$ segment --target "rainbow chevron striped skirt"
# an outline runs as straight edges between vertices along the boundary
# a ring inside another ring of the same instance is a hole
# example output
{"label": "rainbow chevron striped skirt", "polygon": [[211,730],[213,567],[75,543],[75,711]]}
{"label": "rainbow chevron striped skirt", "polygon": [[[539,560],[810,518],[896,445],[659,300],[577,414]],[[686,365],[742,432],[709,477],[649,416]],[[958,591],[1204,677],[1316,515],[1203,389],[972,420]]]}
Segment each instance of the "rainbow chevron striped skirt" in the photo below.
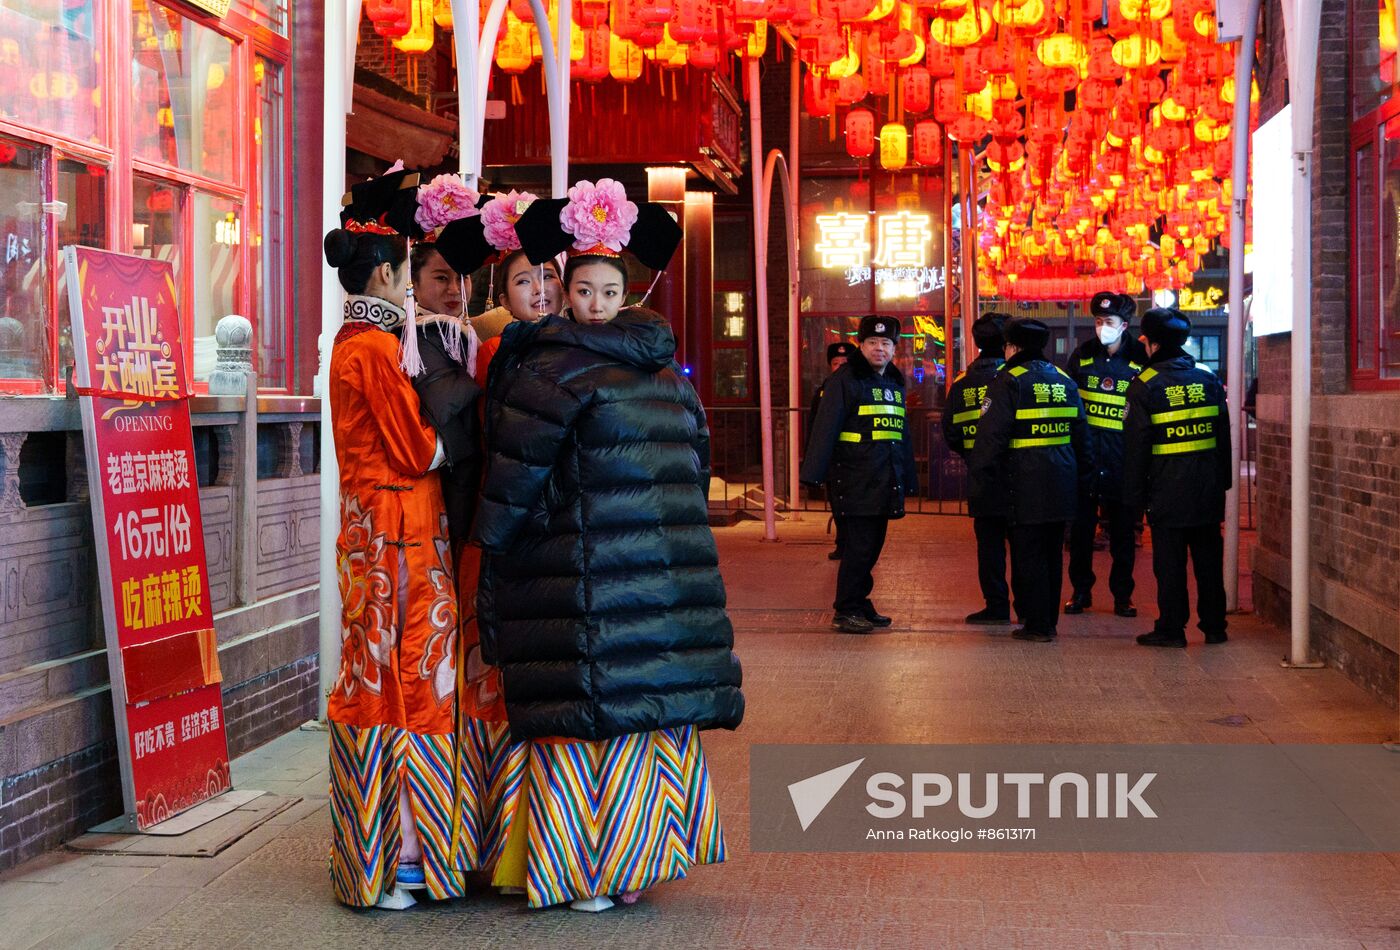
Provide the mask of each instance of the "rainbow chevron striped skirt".
{"label": "rainbow chevron striped skirt", "polygon": [[498,849],[487,866],[496,866],[494,883],[524,886],[532,908],[579,899],[637,891],[684,876],[692,865],[723,862],[726,850],[698,732],[694,727],[682,727],[593,742],[531,742],[510,752],[509,780],[487,795],[500,803],[500,824],[491,840]]}
{"label": "rainbow chevron striped skirt", "polygon": [[462,896],[468,871],[495,868],[494,883],[524,886],[532,908],[583,898],[636,891],[685,876],[692,865],[724,862],[726,849],[697,729],[683,727],[594,742],[509,742],[508,725],[463,716],[456,737],[420,735],[386,725],[364,728],[331,722],[332,881],[336,898],[349,906],[372,907],[394,887],[400,847],[399,804],[401,783],[405,782],[421,846],[428,895],[440,899]]}
{"label": "rainbow chevron striped skirt", "polygon": [[[401,841],[399,808],[401,786],[407,782],[408,798],[423,855],[422,862],[428,895],[440,899],[463,895],[466,873],[482,866],[478,860],[484,852],[478,832],[483,826],[467,792],[481,783],[462,779],[462,772],[473,767],[472,761],[495,758],[495,749],[473,750],[474,760],[463,753],[464,743],[450,735],[421,735],[388,725],[362,728],[331,721],[331,812],[333,825],[332,878],[336,899],[353,907],[371,907],[394,888]],[[505,726],[486,731],[480,739],[505,748]]]}

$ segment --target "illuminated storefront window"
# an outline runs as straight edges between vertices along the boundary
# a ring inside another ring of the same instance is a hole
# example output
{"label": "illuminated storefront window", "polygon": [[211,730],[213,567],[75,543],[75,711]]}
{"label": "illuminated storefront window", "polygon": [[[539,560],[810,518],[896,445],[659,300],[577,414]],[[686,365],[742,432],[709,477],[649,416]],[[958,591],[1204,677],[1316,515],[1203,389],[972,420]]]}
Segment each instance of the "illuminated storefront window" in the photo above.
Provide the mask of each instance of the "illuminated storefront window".
{"label": "illuminated storefront window", "polygon": [[[290,253],[287,80],[291,57],[285,0],[213,0],[192,6],[148,0],[65,0],[61,3],[0,3],[0,241],[6,242],[0,270],[0,393],[62,393],[65,368],[71,361],[62,247],[80,243],[171,261],[197,382],[207,379],[215,363],[214,326],[225,315],[238,314],[253,320],[260,384],[276,390],[291,386]],[[110,73],[128,87],[118,96],[103,81]]]}
{"label": "illuminated storefront window", "polygon": [[906,335],[896,359],[910,381],[912,406],[937,404],[943,357],[942,321],[946,275],[944,264],[942,179],[926,174],[904,173],[866,178],[851,176],[810,177],[803,180],[800,222],[802,233],[800,266],[804,389],[814,389],[826,375],[825,351],[828,343],[852,337],[860,316],[872,312],[901,317]]}

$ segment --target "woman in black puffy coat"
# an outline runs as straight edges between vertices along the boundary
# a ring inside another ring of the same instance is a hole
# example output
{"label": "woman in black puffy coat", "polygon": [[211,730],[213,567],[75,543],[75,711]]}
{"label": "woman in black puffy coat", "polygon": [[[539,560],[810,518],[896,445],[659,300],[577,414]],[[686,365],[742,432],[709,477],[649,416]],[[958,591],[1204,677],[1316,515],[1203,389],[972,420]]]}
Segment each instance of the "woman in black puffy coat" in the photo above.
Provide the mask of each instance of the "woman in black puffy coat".
{"label": "woman in black puffy coat", "polygon": [[633,308],[605,326],[582,326],[558,317],[508,327],[497,361],[502,371],[487,400],[488,469],[474,535],[487,553],[479,602],[485,660],[501,667],[512,736],[602,739],[680,725],[735,728],[743,716],[740,676],[714,539],[707,520],[708,428],[694,388],[673,363],[675,337],[663,317]]}
{"label": "woman in black puffy coat", "polygon": [[[592,314],[587,324],[555,316],[507,326],[493,364],[486,402],[487,471],[472,539],[485,550],[477,608],[485,661],[500,668],[511,737],[528,747],[527,786],[517,802],[510,835],[493,883],[526,888],[532,907],[568,901],[578,910],[604,910],[613,896],[629,901],[648,886],[685,875],[691,865],[724,861],[725,847],[698,735],[701,729],[739,726],[744,704],[715,543],[707,520],[708,430],[698,396],[673,359],[676,339],[664,317],[638,308],[619,312],[627,274],[619,258],[584,255],[569,260],[564,289],[575,315]],[[599,319],[598,295],[610,299],[608,321]]]}

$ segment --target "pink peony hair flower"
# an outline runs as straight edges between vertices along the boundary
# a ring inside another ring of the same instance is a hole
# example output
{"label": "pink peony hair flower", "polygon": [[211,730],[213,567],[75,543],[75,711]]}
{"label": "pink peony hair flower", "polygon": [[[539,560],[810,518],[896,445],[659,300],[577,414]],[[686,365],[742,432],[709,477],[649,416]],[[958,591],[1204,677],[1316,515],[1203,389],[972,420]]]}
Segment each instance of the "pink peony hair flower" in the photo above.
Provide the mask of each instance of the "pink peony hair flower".
{"label": "pink peony hair flower", "polygon": [[613,179],[605,178],[597,182],[581,181],[568,190],[568,202],[560,213],[560,222],[563,230],[574,237],[574,245],[577,250],[587,252],[601,246],[619,254],[630,239],[630,232],[638,217],[638,207],[627,198],[623,185]]}
{"label": "pink peony hair flower", "polygon": [[521,243],[515,231],[515,224],[530,204],[537,200],[537,196],[529,192],[520,192],[513,190],[505,194],[498,195],[481,208],[481,214],[484,236],[488,243],[499,251],[511,251],[521,248]]}
{"label": "pink peony hair flower", "polygon": [[453,174],[442,174],[420,188],[418,195],[418,207],[414,219],[425,232],[431,232],[452,221],[478,214],[476,204],[479,199],[478,193],[465,185],[460,176]]}

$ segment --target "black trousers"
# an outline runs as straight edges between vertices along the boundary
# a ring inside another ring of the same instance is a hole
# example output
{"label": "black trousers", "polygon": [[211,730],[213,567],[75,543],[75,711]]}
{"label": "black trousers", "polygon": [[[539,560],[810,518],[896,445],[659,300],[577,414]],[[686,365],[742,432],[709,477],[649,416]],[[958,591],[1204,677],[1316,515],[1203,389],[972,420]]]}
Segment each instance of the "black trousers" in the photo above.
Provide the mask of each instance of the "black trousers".
{"label": "black trousers", "polygon": [[1062,584],[1064,524],[1060,521],[1043,524],[1017,524],[1010,527],[1010,544],[1014,595],[1027,630],[1043,633],[1056,633]]}
{"label": "black trousers", "polygon": [[1153,568],[1158,590],[1157,597],[1159,616],[1155,626],[1157,632],[1184,636],[1185,627],[1190,617],[1186,569],[1189,554],[1197,586],[1197,602],[1198,628],[1209,636],[1226,633],[1226,598],[1223,580],[1223,541],[1220,523],[1188,527],[1152,527]]}
{"label": "black trousers", "polygon": [[1134,592],[1135,532],[1137,518],[1116,499],[1080,496],[1076,519],[1071,524],[1068,574],[1074,594],[1089,595],[1097,579],[1093,569],[1094,541],[1101,503],[1108,522],[1110,565],[1109,588],[1116,604],[1130,601]]}
{"label": "black trousers", "polygon": [[837,517],[836,522],[841,554],[838,571],[834,609],[837,614],[864,616],[874,609],[869,597],[874,585],[872,571],[878,560],[886,538],[888,523],[888,517]]}
{"label": "black trousers", "polygon": [[976,541],[978,576],[981,592],[988,610],[999,615],[1009,615],[1010,605],[1008,584],[1006,578],[1008,530],[1007,520],[1003,517],[982,516],[972,518]]}

